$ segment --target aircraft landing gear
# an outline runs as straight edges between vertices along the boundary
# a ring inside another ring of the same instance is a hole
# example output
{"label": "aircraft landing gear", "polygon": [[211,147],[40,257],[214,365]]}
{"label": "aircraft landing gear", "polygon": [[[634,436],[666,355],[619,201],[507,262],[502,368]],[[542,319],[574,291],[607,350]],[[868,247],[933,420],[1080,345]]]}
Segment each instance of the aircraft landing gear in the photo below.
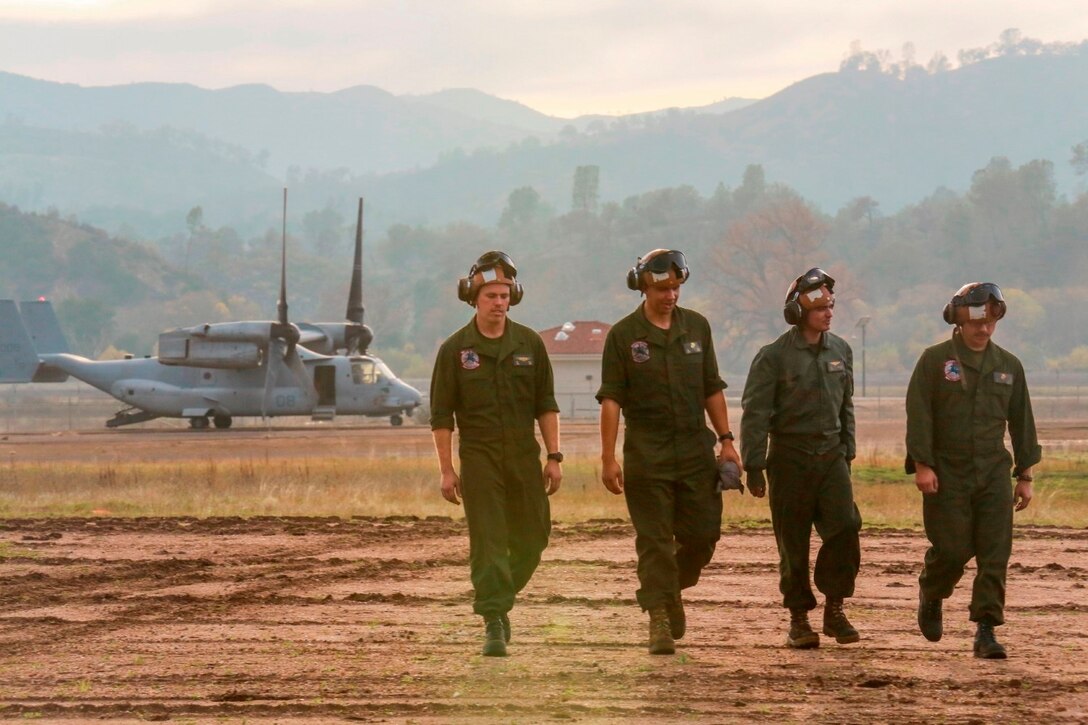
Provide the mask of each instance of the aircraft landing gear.
{"label": "aircraft landing gear", "polygon": [[218,414],[213,416],[213,422],[216,429],[227,429],[231,427],[232,421],[232,417],[228,415],[220,415]]}
{"label": "aircraft landing gear", "polygon": [[203,430],[209,428],[209,419],[205,416],[194,416],[189,419],[191,429],[196,430]]}
{"label": "aircraft landing gear", "polygon": [[390,421],[391,425],[395,427],[403,425],[403,420],[402,416],[398,414],[395,414],[390,417]]}

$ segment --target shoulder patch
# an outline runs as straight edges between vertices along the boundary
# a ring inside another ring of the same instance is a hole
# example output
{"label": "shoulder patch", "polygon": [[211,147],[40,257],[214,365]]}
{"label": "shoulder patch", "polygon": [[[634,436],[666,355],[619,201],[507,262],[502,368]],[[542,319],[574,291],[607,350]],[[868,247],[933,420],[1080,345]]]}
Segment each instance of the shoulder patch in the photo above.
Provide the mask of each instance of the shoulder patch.
{"label": "shoulder patch", "polygon": [[480,358],[478,353],[472,348],[467,348],[460,351],[460,359],[462,368],[466,370],[474,370],[480,367]]}
{"label": "shoulder patch", "polygon": [[636,340],[630,345],[632,360],[636,363],[646,363],[650,358],[650,347],[648,342],[644,340]]}
{"label": "shoulder patch", "polygon": [[958,362],[953,359],[945,360],[943,367],[945,379],[951,382],[959,382],[963,376]]}

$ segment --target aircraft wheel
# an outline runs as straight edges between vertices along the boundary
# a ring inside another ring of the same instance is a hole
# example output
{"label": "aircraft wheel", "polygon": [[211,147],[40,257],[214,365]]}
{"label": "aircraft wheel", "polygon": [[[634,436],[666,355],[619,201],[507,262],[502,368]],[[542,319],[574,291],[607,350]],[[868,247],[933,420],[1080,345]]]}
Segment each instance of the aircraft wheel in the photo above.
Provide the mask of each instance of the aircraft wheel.
{"label": "aircraft wheel", "polygon": [[213,420],[214,426],[218,429],[227,429],[231,427],[232,423],[232,417],[228,415],[214,415]]}
{"label": "aircraft wheel", "polygon": [[209,426],[209,419],[205,416],[194,416],[189,419],[191,428],[197,430],[207,429]]}
{"label": "aircraft wheel", "polygon": [[398,414],[390,416],[390,422],[392,426],[400,426],[404,423],[402,416]]}

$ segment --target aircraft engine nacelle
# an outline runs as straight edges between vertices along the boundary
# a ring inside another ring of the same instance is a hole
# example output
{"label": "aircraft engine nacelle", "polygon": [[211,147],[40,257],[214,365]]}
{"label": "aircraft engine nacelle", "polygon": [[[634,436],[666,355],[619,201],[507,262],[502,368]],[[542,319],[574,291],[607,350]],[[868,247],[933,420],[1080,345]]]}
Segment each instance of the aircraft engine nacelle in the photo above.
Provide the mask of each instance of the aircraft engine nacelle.
{"label": "aircraft engine nacelle", "polygon": [[193,336],[183,331],[174,331],[160,334],[159,341],[159,362],[170,365],[223,369],[249,369],[259,366],[263,357],[262,346],[254,342],[209,340]]}
{"label": "aircraft engine nacelle", "polygon": [[271,337],[282,337],[276,333],[275,328],[279,327],[278,323],[268,322],[229,322],[227,323],[207,323],[202,325],[169,331],[161,334],[160,339],[165,335],[178,336],[190,336],[211,341],[249,342],[264,346]]}

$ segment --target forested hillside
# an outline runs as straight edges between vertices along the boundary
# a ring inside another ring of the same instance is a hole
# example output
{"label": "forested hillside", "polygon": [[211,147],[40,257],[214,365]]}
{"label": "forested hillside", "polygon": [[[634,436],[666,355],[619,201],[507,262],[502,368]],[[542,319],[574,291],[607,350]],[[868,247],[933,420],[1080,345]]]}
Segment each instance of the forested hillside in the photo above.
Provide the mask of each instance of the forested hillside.
{"label": "forested hillside", "polygon": [[360,193],[371,201],[371,222],[382,231],[394,224],[437,225],[460,221],[489,226],[499,218],[509,190],[531,185],[554,210],[570,210],[571,176],[579,165],[599,168],[599,201],[619,202],[652,189],[689,185],[705,196],[755,163],[831,215],[855,197],[870,196],[890,213],[944,188],[965,192],[972,173],[1000,155],[1018,166],[1036,159],[1052,161],[1056,190],[1070,196],[1084,189],[1070,164],[1070,149],[1088,139],[1088,98],[1075,90],[1088,85],[1086,44],[1046,44],[1009,32],[991,46],[961,52],[958,65],[939,57],[926,64],[855,49],[837,72],[804,79],[764,100],[564,123],[517,104],[466,89],[402,98],[363,85],[332,94],[281,93],[263,85],[212,91],[183,85],[145,84],[106,88],[84,88],[0,74],[0,200],[37,212],[53,207],[110,230],[157,238],[181,231],[187,210],[200,205],[211,224],[231,226],[244,235],[258,234],[279,216],[269,190],[288,184],[298,214],[328,210],[347,217]]}

